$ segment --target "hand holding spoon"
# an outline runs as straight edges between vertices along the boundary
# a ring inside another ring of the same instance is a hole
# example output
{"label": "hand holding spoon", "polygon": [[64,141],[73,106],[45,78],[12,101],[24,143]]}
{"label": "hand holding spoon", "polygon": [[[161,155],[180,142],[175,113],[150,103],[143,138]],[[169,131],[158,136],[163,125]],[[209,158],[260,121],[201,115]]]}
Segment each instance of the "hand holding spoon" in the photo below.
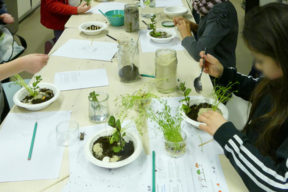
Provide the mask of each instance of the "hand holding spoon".
{"label": "hand holding spoon", "polygon": [[[205,60],[203,60],[203,64],[199,77],[195,78],[194,83],[194,87],[197,93],[200,94],[201,94],[202,90],[202,87],[201,78],[205,64]],[[207,55],[207,46],[205,49],[205,55]]]}

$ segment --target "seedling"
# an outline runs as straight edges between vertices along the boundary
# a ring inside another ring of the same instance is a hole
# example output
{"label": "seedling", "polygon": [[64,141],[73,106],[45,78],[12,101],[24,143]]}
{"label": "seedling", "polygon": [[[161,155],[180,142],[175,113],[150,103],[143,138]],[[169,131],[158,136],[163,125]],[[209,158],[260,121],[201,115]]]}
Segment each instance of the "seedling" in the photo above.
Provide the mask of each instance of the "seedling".
{"label": "seedling", "polygon": [[156,15],[153,15],[151,18],[151,23],[147,25],[149,25],[149,26],[152,30],[150,33],[150,35],[154,37],[161,36],[161,32],[158,32],[157,34],[156,29],[156,20],[155,22]]}
{"label": "seedling", "polygon": [[108,125],[110,126],[114,128],[115,128],[115,130],[111,137],[109,141],[111,145],[112,144],[115,142],[118,144],[118,147],[113,147],[113,151],[116,153],[120,152],[123,148],[124,147],[126,142],[125,141],[123,138],[126,134],[124,131],[125,130],[121,128],[121,123],[119,119],[118,118],[117,122],[114,116],[112,116],[109,118]]}
{"label": "seedling", "polygon": [[190,106],[190,97],[188,97],[188,96],[192,90],[189,88],[187,89],[185,85],[185,81],[184,83],[181,83],[180,86],[180,91],[184,92],[182,93],[181,93],[185,98],[179,101],[180,102],[181,102],[185,101],[186,103],[187,104],[182,104],[182,110],[186,113],[184,114],[188,114],[191,111]]}
{"label": "seedling", "polygon": [[91,5],[91,0],[83,0],[86,1],[88,7],[89,6]]}
{"label": "seedling", "polygon": [[92,108],[95,109],[96,109],[100,108],[100,104],[96,102],[100,102],[99,101],[97,97],[100,95],[95,93],[97,92],[94,91],[92,92],[90,92],[89,97],[90,97],[92,101],[94,101],[92,104]]}
{"label": "seedling", "polygon": [[27,86],[26,82],[23,79],[19,74],[15,74],[14,77],[15,77],[17,81],[15,81],[15,84],[22,86],[28,91],[30,96],[36,97],[38,94],[39,88],[38,84],[42,81],[41,74],[40,76],[36,76],[36,81],[34,82],[33,83],[31,88],[28,84]]}

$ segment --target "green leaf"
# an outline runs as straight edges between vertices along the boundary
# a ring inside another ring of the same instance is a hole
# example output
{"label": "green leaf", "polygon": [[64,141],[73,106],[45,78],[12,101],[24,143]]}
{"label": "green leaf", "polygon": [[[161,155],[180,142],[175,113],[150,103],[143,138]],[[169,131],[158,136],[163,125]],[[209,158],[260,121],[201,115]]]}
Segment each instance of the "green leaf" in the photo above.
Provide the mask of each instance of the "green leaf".
{"label": "green leaf", "polygon": [[125,131],[122,135],[122,137],[126,136],[126,132]]}
{"label": "green leaf", "polygon": [[185,101],[187,101],[185,97],[184,99],[180,100],[179,103]]}
{"label": "green leaf", "polygon": [[118,132],[114,132],[113,136],[113,140],[118,143],[120,139],[119,133]]}
{"label": "green leaf", "polygon": [[121,131],[121,123],[119,119],[118,119],[116,123],[116,127],[119,132]]}
{"label": "green leaf", "polygon": [[187,89],[184,94],[186,96],[188,96],[192,90],[191,89]]}
{"label": "green leaf", "polygon": [[114,143],[114,139],[112,135],[109,141],[110,144],[113,144]]}
{"label": "green leaf", "polygon": [[120,147],[113,147],[113,151],[116,153],[120,152],[122,149],[122,147],[118,146]]}
{"label": "green leaf", "polygon": [[121,141],[121,147],[124,147],[126,142],[125,141],[123,138]]}
{"label": "green leaf", "polygon": [[115,124],[116,126],[115,121],[115,117],[114,116],[110,116],[108,123],[108,125],[114,128],[115,128]]}

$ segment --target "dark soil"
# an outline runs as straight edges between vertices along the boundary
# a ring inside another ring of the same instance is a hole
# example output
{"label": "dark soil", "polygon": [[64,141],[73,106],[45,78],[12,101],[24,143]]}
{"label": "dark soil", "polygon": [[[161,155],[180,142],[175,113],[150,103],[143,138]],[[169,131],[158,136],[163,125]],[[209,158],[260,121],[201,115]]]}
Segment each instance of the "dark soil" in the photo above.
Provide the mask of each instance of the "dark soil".
{"label": "dark soil", "polygon": [[197,121],[198,115],[199,110],[202,108],[212,108],[212,105],[207,103],[202,103],[198,105],[195,105],[197,104],[190,106],[191,111],[187,114],[186,113],[187,117],[188,117],[193,120],[196,121]]}
{"label": "dark soil", "polygon": [[126,82],[135,80],[139,74],[138,67],[133,64],[133,70],[131,65],[127,65],[123,67],[119,70],[119,74],[121,81]]}
{"label": "dark soil", "polygon": [[117,147],[118,146],[116,142],[115,142],[112,144],[111,145],[108,138],[112,136],[104,136],[106,137],[101,137],[96,140],[93,144],[93,146],[98,143],[99,143],[102,145],[103,151],[103,157],[101,158],[96,157],[96,155],[92,149],[93,156],[98,159],[102,161],[102,159],[106,156],[110,157],[111,158],[115,155],[119,157],[120,157],[119,161],[126,159],[131,156],[134,152],[134,145],[132,141],[130,141],[127,143],[125,143],[125,145],[123,149],[120,152],[116,153],[113,151],[113,147]]}
{"label": "dark soil", "polygon": [[102,28],[103,27],[92,25],[88,27],[87,26],[86,30],[98,30]]}
{"label": "dark soil", "polygon": [[153,31],[151,31],[150,34],[152,37],[157,38],[167,38],[171,37],[171,35],[166,33],[167,32],[161,32],[160,31],[161,35],[155,35],[154,36]]}
{"label": "dark soil", "polygon": [[34,99],[33,98],[33,96],[28,95],[20,102],[27,103],[28,103],[28,99],[29,100],[33,99],[32,101],[32,104],[37,104],[42,103],[51,99],[55,96],[54,95],[53,91],[49,89],[43,88],[44,89],[40,89],[38,93],[38,94],[45,93],[49,96],[42,97],[41,99]]}

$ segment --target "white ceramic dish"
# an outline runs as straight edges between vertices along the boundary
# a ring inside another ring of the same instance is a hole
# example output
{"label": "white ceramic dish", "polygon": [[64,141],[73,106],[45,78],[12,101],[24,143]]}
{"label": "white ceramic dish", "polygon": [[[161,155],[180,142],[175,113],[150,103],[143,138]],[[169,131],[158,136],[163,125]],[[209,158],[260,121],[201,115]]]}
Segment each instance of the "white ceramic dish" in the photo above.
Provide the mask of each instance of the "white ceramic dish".
{"label": "white ceramic dish", "polygon": [[132,162],[138,158],[142,151],[142,143],[140,137],[135,133],[128,130],[124,131],[126,132],[126,136],[123,138],[127,141],[132,141],[134,145],[134,152],[131,156],[124,160],[116,162],[107,162],[101,161],[94,157],[92,153],[92,151],[93,143],[99,138],[103,136],[112,135],[115,129],[113,128],[106,128],[108,129],[104,129],[97,132],[87,140],[84,150],[85,150],[85,155],[88,160],[95,165],[99,166],[100,167],[112,169],[121,167],[126,165]]}
{"label": "white ceramic dish", "polygon": [[[182,109],[180,109],[180,114],[181,114],[183,119],[188,123],[196,127],[196,128],[200,128],[199,127],[200,124],[204,124],[205,123],[201,123],[193,120],[186,116],[186,115]],[[195,104],[197,105],[201,103],[206,103],[204,102],[211,104],[212,104],[214,100],[210,98],[205,98],[201,99],[198,99],[190,100],[190,106],[194,105]],[[224,104],[220,103],[220,106],[219,104],[218,109],[222,112],[223,116],[227,121],[229,117],[229,113],[227,108]]]}
{"label": "white ceramic dish", "polygon": [[168,42],[172,41],[172,39],[176,37],[177,34],[176,34],[175,30],[160,28],[155,30],[158,32],[165,32],[172,35],[170,36],[172,37],[166,38],[155,38],[150,35],[150,32],[153,30],[148,31],[146,35],[147,35],[147,37],[151,39],[153,42],[161,44],[170,43]]}
{"label": "white ceramic dish", "polygon": [[60,95],[60,90],[56,85],[48,83],[40,83],[37,85],[41,88],[45,88],[50,89],[53,91],[54,95],[55,96],[51,99],[45,102],[38,104],[27,104],[20,102],[29,94],[28,92],[24,87],[22,88],[14,94],[13,100],[16,106],[22,107],[28,110],[35,111],[43,109],[47,107],[56,100],[57,100]]}
{"label": "white ceramic dish", "polygon": [[188,9],[186,7],[176,6],[172,6],[164,8],[164,12],[168,18],[174,19],[173,18],[173,17],[177,17],[182,16],[188,12]]}
{"label": "white ceramic dish", "polygon": [[[107,25],[105,23],[94,21],[90,22],[88,22],[84,23],[79,26],[79,30],[83,32],[84,34],[92,36],[92,35],[96,35],[101,33],[101,32],[107,28]],[[101,29],[97,30],[86,30],[87,26],[88,27],[92,25],[103,27]]]}

